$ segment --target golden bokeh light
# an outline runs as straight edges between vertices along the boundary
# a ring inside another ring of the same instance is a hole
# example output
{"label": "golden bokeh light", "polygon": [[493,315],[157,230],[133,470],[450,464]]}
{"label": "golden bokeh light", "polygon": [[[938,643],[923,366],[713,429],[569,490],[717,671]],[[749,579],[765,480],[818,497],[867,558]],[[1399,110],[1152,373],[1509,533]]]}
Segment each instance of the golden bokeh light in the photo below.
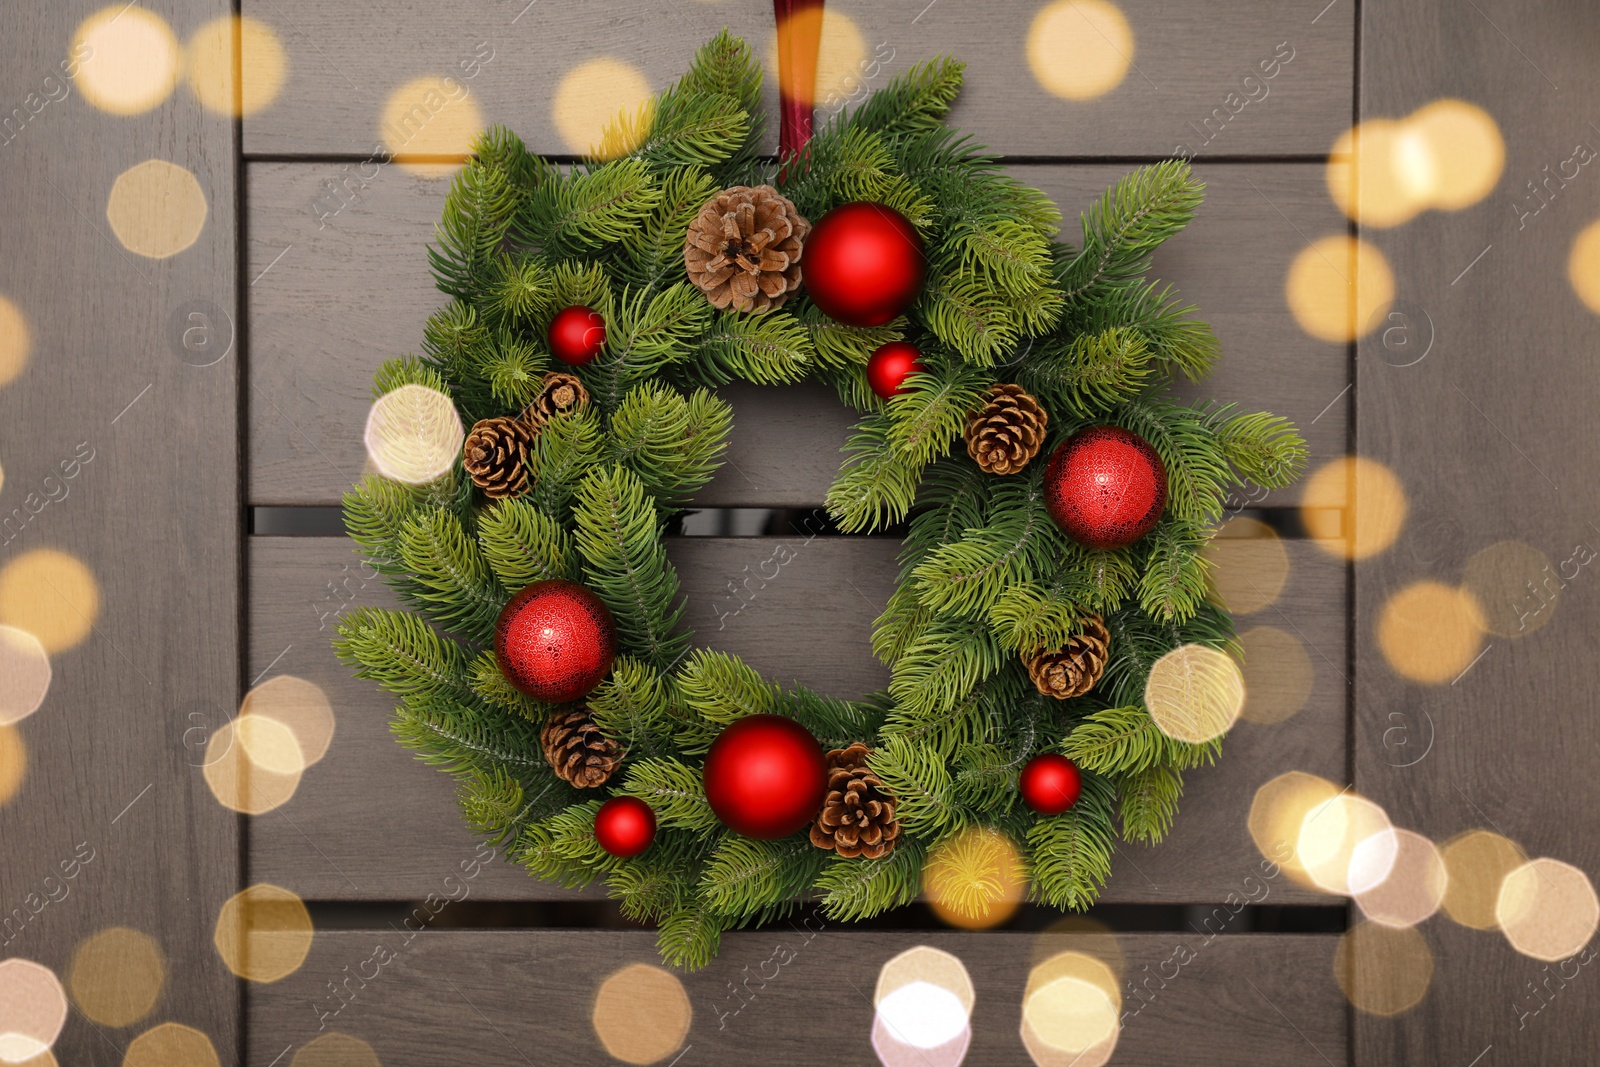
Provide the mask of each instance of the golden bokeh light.
{"label": "golden bokeh light", "polygon": [[780,35],[787,34],[793,40],[798,51],[805,55],[804,41],[815,41],[817,59],[814,80],[807,79],[805,70],[781,72],[789,77],[789,83],[780,85],[786,95],[824,109],[860,93],[864,85],[868,63],[868,49],[864,35],[856,22],[840,12],[819,6],[801,8],[785,19],[780,30],[769,35],[766,52],[766,64],[769,76],[776,84],[780,76],[778,54]]}
{"label": "golden bokeh light", "polygon": [[74,36],[68,61],[79,63],[76,82],[89,104],[115,115],[131,115],[144,112],[162,103],[176,86],[179,79],[181,57],[180,44],[166,21],[152,11],[130,4],[112,4],[82,21]]}
{"label": "golden bokeh light", "polygon": [[1239,638],[1242,649],[1242,672],[1247,696],[1240,716],[1246,721],[1266,725],[1284,722],[1299,712],[1308,703],[1315,679],[1314,665],[1302,641],[1294,634],[1273,626],[1258,626],[1242,633]]}
{"label": "golden bokeh light", "polygon": [[73,648],[89,636],[99,613],[100,599],[97,582],[87,566],[71,555],[54,549],[36,549],[18,556],[0,570],[0,625],[11,626],[33,635],[47,653],[54,654]]}
{"label": "golden bokeh light", "polygon": [[141,1034],[130,1043],[122,1061],[122,1067],[220,1067],[220,1062],[212,1042],[204,1033],[187,1026],[168,1022],[155,1027]]}
{"label": "golden bokeh light", "polygon": [[1428,838],[1408,830],[1394,830],[1395,850],[1391,871],[1381,882],[1355,894],[1355,899],[1370,920],[1392,926],[1413,926],[1432,916],[1441,906],[1448,885],[1448,874],[1440,851]]}
{"label": "golden bokeh light", "polygon": [[1399,225],[1411,219],[1427,205],[1416,189],[1417,161],[1413,158],[1409,167],[1402,164],[1402,156],[1414,156],[1417,143],[1414,135],[1408,138],[1405,124],[1387,119],[1372,119],[1344,133],[1332,148],[1326,172],[1328,189],[1336,205],[1348,216],[1370,226],[1385,228]]}
{"label": "golden bokeh light", "polygon": [[112,230],[122,245],[131,252],[155,259],[169,258],[192,246],[202,231],[208,215],[208,204],[203,190],[193,173],[181,166],[162,159],[151,159],[127,169],[115,180],[108,198],[106,214]]}
{"label": "golden bokeh light", "polygon": [[0,296],[0,386],[4,386],[16,378],[26,366],[31,352],[31,335],[25,318],[15,304],[4,296]]}
{"label": "golden bokeh light", "polygon": [[871,1041],[880,1062],[886,1067],[956,1067],[964,1057],[971,1038],[969,1020],[977,997],[971,978],[959,957],[926,945],[910,948],[887,961],[881,968],[873,997],[875,1015]]}
{"label": "golden bokeh light", "polygon": [[247,723],[237,717],[213,733],[208,741],[202,773],[216,800],[229,809],[250,815],[259,815],[273,810],[292,799],[300,781],[303,761],[293,735],[282,723],[263,717]]}
{"label": "golden bokeh light", "polygon": [[1385,464],[1362,456],[1345,456],[1327,462],[1306,480],[1301,502],[1301,518],[1312,540],[1321,550],[1356,560],[1369,558],[1389,548],[1401,533],[1408,511],[1407,497],[1399,478]]}
{"label": "golden bokeh light", "polygon": [[1126,960],[1119,940],[1114,930],[1102,923],[1082,915],[1067,915],[1053,922],[1035,938],[1030,954],[1030,964],[1038,964],[1064,952],[1072,951],[1091,956],[1105,964],[1119,980],[1126,967]]}
{"label": "golden bokeh light", "polygon": [[1385,256],[1374,245],[1343,235],[1331,235],[1319,239],[1296,255],[1286,278],[1285,298],[1298,324],[1309,336],[1332,343],[1345,343],[1364,335],[1374,326],[1376,313],[1393,302],[1395,291],[1394,276]]}
{"label": "golden bokeh light", "polygon": [[1224,735],[1238,719],[1245,701],[1244,678],[1237,663],[1224,652],[1200,644],[1186,644],[1167,652],[1151,668],[1145,689],[1145,705],[1157,728],[1168,737],[1191,743],[1203,743]]}
{"label": "golden bokeh light", "polygon": [[1026,46],[1028,63],[1036,80],[1050,94],[1073,101],[1091,100],[1113,90],[1124,80],[1133,61],[1135,46],[1133,31],[1121,9],[1105,0],[1056,0],[1036,13],[1029,30]]}
{"label": "golden bokeh light", "polygon": [[[1600,219],[1583,228],[1575,239],[1568,258],[1568,277],[1574,292],[1591,312],[1600,314]],[[0,368],[4,360],[0,359]]]}
{"label": "golden bokeh light", "polygon": [[448,472],[459,457],[465,435],[461,420],[451,399],[439,391],[417,384],[407,384],[385,394],[372,404],[365,427],[364,441],[368,457],[381,475],[408,484],[425,484]]}
{"label": "golden bokeh light", "polygon": [[216,112],[238,116],[255,114],[270,105],[277,97],[287,77],[288,69],[287,56],[277,33],[267,24],[250,17],[224,16],[206,23],[191,36],[186,46],[186,75],[190,88],[204,107]]}
{"label": "golden bokeh light", "polygon": [[923,873],[924,892],[930,907],[939,919],[951,925],[967,929],[988,929],[1009,920],[1022,902],[1028,884],[1020,851],[1005,833],[990,828],[974,827],[959,831],[945,838],[928,854]]}
{"label": "golden bokeh light", "polygon": [[1023,997],[1021,1032],[1025,1047],[1038,1067],[1055,1067],[1071,1063],[1106,1063],[1115,1047],[1120,1025],[1121,995],[1117,976],[1105,962],[1083,952],[1069,951],[1060,953],[1031,968]]}
{"label": "golden bokeh light", "polygon": [[1406,121],[1408,137],[1420,142],[1420,149],[1407,144],[1401,154],[1401,173],[1418,197],[1432,207],[1456,211],[1481,201],[1494,189],[1504,169],[1505,144],[1495,119],[1480,107],[1457,99],[1441,99],[1414,112]]}
{"label": "golden bokeh light", "polygon": [[252,689],[241,704],[240,719],[257,716],[280,723],[291,733],[297,749],[296,759],[302,769],[320,761],[327,751],[335,732],[335,718],[330,702],[320,686],[289,674],[274,677]]}
{"label": "golden bokeh light", "polygon": [[1600,900],[1589,877],[1577,867],[1548,857],[1535,859],[1511,870],[1502,881],[1494,911],[1502,932],[1518,953],[1552,963],[1576,955],[1591,941],[1600,925]]}
{"label": "golden bokeh light", "polygon": [[66,995],[54,972],[41,964],[17,957],[0,960],[0,1062],[23,1063],[50,1050],[59,1035],[69,1011]]}
{"label": "golden bokeh light", "polygon": [[1426,684],[1446,684],[1456,678],[1472,664],[1482,649],[1485,621],[1476,599],[1464,589],[1428,580],[1413,583],[1392,595],[1381,610],[1376,632],[1378,646],[1392,670],[1408,680]]}
{"label": "golden bokeh light", "polygon": [[1249,832],[1262,856],[1278,865],[1296,882],[1309,887],[1315,886],[1298,854],[1297,848],[1307,818],[1314,812],[1325,807],[1341,794],[1340,787],[1321,777],[1298,771],[1292,771],[1277,776],[1260,786],[1254,795],[1248,818]]}
{"label": "golden bokeh light", "polygon": [[1447,873],[1447,882],[1442,901],[1443,911],[1455,922],[1473,929],[1488,930],[1498,926],[1496,911],[1502,884],[1509,873],[1525,864],[1528,858],[1517,844],[1495,832],[1480,829],[1467,831],[1448,840],[1439,850]]}
{"label": "golden bokeh light", "polygon": [[40,641],[31,633],[12,626],[0,625],[0,725],[11,725],[30,715],[42,705],[52,681],[52,669],[48,655]]}
{"label": "golden bokeh light", "polygon": [[52,1051],[46,1050],[19,1063],[18,1067],[59,1067],[59,1063]]}
{"label": "golden bokeh light", "polygon": [[1202,555],[1212,564],[1209,575],[1214,599],[1233,615],[1249,614],[1267,608],[1278,599],[1288,579],[1289,563],[1287,551],[1282,541],[1271,527],[1252,518],[1237,516],[1226,522],[1206,544]]}
{"label": "golden bokeh light", "polygon": [[1564,582],[1543,552],[1527,544],[1509,540],[1491,544],[1473,555],[1465,567],[1462,586],[1477,600],[1486,631],[1509,638],[1525,636],[1543,627],[1553,617]]}
{"label": "golden bokeh light", "polygon": [[80,942],[74,954],[67,982],[73,1001],[84,1015],[99,1025],[112,1027],[126,1027],[146,1018],[160,1000],[166,977],[164,956],[155,940],[143,932],[125,927],[109,927]]}
{"label": "golden bokeh light", "polygon": [[1398,850],[1397,835],[1382,807],[1363,797],[1346,791],[1308,811],[1302,821],[1295,848],[1298,861],[1313,884],[1326,892],[1344,895],[1359,895],[1370,891],[1384,882],[1392,873]]}
{"label": "golden bokeh light", "polygon": [[[552,121],[570,151],[592,155],[598,158],[612,158],[632,150],[648,125],[648,104],[651,94],[648,81],[638,68],[619,59],[603,56],[587,60],[562,75],[552,102]],[[615,125],[615,132],[607,137],[607,127]]]}
{"label": "golden bokeh light", "polygon": [[1433,957],[1421,933],[1411,926],[1392,926],[1374,922],[1361,922],[1341,935],[1335,956],[1334,973],[1339,986],[1353,1006],[1366,1013],[1387,1017],[1401,1014],[1419,1004],[1428,991],[1434,971]]}
{"label": "golden bokeh light", "polygon": [[10,726],[0,725],[0,806],[9,801],[20,788],[26,776],[27,764],[27,751],[19,730]]}
{"label": "golden bokeh light", "polygon": [[215,925],[213,943],[224,963],[239,977],[259,983],[275,982],[291,974],[301,966],[310,950],[314,934],[311,918],[302,900],[292,891],[268,883],[258,883],[237,893],[223,905]]}
{"label": "golden bokeh light", "polygon": [[290,1067],[382,1067],[381,1061],[370,1044],[360,1039],[341,1032],[335,1031],[323,1034],[300,1048],[290,1062]]}
{"label": "golden bokeh light", "polygon": [[637,962],[614,972],[602,982],[596,994],[591,1019],[594,1031],[609,1055],[630,1064],[651,1064],[666,1058],[681,1048],[692,1023],[693,1013],[685,988],[677,976],[657,966]]}
{"label": "golden bokeh light", "polygon": [[401,168],[423,177],[438,178],[452,176],[469,154],[484,125],[478,105],[463,81],[451,76],[440,77],[429,75],[413,79],[394,90],[387,99],[380,120],[379,135]]}

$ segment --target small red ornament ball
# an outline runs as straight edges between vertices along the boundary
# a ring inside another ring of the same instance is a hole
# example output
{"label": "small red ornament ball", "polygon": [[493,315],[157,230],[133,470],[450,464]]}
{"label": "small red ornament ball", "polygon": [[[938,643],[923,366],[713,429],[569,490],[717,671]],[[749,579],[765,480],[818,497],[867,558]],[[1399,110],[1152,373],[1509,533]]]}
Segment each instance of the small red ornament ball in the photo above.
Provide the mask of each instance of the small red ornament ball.
{"label": "small red ornament ball", "polygon": [[609,672],[615,655],[616,641],[613,616],[599,597],[579,583],[563,580],[548,580],[534,583],[516,594],[503,609],[496,628],[495,650],[500,670],[513,686],[530,697],[553,704],[575,701],[592,691]]}
{"label": "small red ornament ball", "polygon": [[1019,787],[1023,798],[1030,808],[1041,814],[1054,815],[1067,811],[1078,801],[1081,791],[1081,777],[1079,769],[1070,759],[1058,754],[1047,753],[1035,757],[1026,764],[1020,776]]}
{"label": "small red ornament ball", "polygon": [[715,814],[726,826],[747,837],[770,840],[785,837],[811,824],[824,801],[827,779],[826,759],[818,742],[809,731],[794,720],[778,715],[762,714],[742,718],[722,731],[707,753],[703,774],[706,797]]}
{"label": "small red ornament ball", "polygon": [[594,824],[595,837],[602,848],[611,855],[624,858],[635,856],[645,851],[653,842],[657,826],[654,812],[647,803],[632,796],[616,796],[603,803],[596,814]]}
{"label": "small red ornament ball", "polygon": [[1045,477],[1046,508],[1059,527],[1073,539],[1093,549],[1111,549],[1131,544],[1151,532],[1161,517],[1167,494],[1167,477],[1163,462],[1150,444],[1132,432],[1112,425],[1083,429],[1060,444],[1050,458]]}
{"label": "small red ornament ball", "polygon": [[911,373],[925,370],[920,350],[908,342],[896,341],[883,344],[869,357],[866,372],[870,387],[879,398],[886,399],[911,391],[903,382]]}
{"label": "small red ornament ball", "polygon": [[831,210],[814,227],[803,245],[803,284],[812,301],[829,317],[851,326],[872,327],[890,322],[910,306],[922,287],[926,265],[923,243],[914,226],[901,213],[881,204],[856,201]]}
{"label": "small red ornament ball", "polygon": [[560,310],[552,320],[548,332],[548,342],[553,355],[566,364],[578,366],[588,364],[602,351],[606,338],[605,322],[598,313],[585,306],[576,305]]}

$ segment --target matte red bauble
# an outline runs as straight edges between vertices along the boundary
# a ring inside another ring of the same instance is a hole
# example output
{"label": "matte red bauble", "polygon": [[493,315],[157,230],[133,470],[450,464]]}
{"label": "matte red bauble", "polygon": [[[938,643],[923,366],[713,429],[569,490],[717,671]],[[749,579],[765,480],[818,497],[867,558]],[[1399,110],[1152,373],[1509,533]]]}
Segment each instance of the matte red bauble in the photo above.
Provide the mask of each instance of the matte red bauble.
{"label": "matte red bauble", "polygon": [[575,701],[592,691],[610,671],[616,648],[614,617],[599,597],[579,583],[563,580],[547,580],[532,584],[514,596],[503,609],[496,628],[495,651],[501,672],[514,687],[530,697],[553,704]]}
{"label": "matte red bauble", "polygon": [[823,804],[827,781],[826,757],[814,736],[796,721],[779,715],[761,714],[740,719],[722,731],[708,751],[703,772],[706,797],[715,814],[726,826],[747,837],[770,840],[784,837],[810,825]]}
{"label": "matte red bauble", "polygon": [[602,804],[595,816],[594,827],[595,837],[602,848],[611,855],[624,858],[637,855],[645,851],[653,842],[657,826],[654,812],[646,802],[631,796],[616,796]]}
{"label": "matte red bauble", "polygon": [[606,338],[605,322],[598,313],[585,306],[570,306],[560,311],[552,320],[548,332],[548,340],[552,355],[568,365],[586,365],[602,351]]}
{"label": "matte red bauble", "polygon": [[1081,793],[1081,777],[1078,767],[1068,758],[1059,754],[1047,753],[1035,757],[1026,764],[1020,776],[1019,787],[1022,797],[1029,807],[1041,814],[1053,815],[1068,811],[1077,801]]}
{"label": "matte red bauble", "polygon": [[803,284],[811,300],[828,316],[847,325],[872,328],[892,321],[910,306],[922,287],[925,271],[924,245],[914,226],[899,212],[880,204],[856,201],[831,210],[814,227],[803,245]]}
{"label": "matte red bauble", "polygon": [[1093,549],[1111,549],[1131,544],[1151,532],[1161,517],[1167,494],[1167,478],[1163,462],[1149,443],[1130,431],[1114,426],[1100,426],[1078,431],[1057,447],[1050,459],[1045,476],[1046,508],[1059,527],[1073,539]]}
{"label": "matte red bauble", "polygon": [[874,393],[884,400],[912,390],[904,386],[905,379],[912,373],[926,370],[921,361],[921,352],[912,344],[901,340],[881,345],[869,358],[866,370],[868,382]]}

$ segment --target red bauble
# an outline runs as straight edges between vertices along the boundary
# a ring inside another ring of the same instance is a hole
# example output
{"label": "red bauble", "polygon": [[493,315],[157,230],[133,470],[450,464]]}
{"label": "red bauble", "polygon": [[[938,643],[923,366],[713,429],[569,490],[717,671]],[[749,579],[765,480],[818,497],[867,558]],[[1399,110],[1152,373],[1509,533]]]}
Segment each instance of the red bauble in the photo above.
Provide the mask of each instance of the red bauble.
{"label": "red bauble", "polygon": [[532,584],[514,596],[503,609],[496,628],[495,651],[501,671],[511,684],[526,695],[545,702],[562,703],[577,700],[595,688],[610,670],[616,650],[615,624],[610,611],[597,595],[578,583],[564,580],[547,580]]}
{"label": "red bauble", "polygon": [[653,842],[657,826],[654,812],[647,803],[632,796],[616,796],[603,803],[596,814],[594,824],[595,837],[602,848],[611,855],[624,858],[635,856],[645,851]]}
{"label": "red bauble", "polygon": [[827,780],[826,760],[818,742],[809,731],[794,720],[778,715],[762,714],[742,718],[722,731],[707,753],[703,774],[706,797],[715,814],[726,826],[745,836],[767,840],[782,838],[810,825],[824,802]]}
{"label": "red bauble", "polygon": [[1167,478],[1163,462],[1150,444],[1132,432],[1113,426],[1100,426],[1078,431],[1057,447],[1050,459],[1045,476],[1046,508],[1059,527],[1073,539],[1093,549],[1111,549],[1131,544],[1151,532],[1161,517],[1167,494]]}
{"label": "red bauble", "polygon": [[589,363],[602,351],[606,338],[605,322],[598,313],[585,306],[576,305],[560,310],[552,320],[548,332],[548,340],[552,355],[568,365],[584,365]]}
{"label": "red bauble", "polygon": [[1054,815],[1067,811],[1078,801],[1081,791],[1081,776],[1078,767],[1068,758],[1059,754],[1047,753],[1035,757],[1026,764],[1019,778],[1019,788],[1023,798],[1030,808],[1041,814]]}
{"label": "red bauble", "polygon": [[915,228],[903,215],[885,205],[855,201],[832,210],[815,225],[803,245],[803,284],[812,301],[829,317],[851,326],[868,327],[886,324],[908,309],[922,287],[926,266],[923,243]]}
{"label": "red bauble", "polygon": [[921,361],[921,352],[909,342],[896,341],[884,344],[874,351],[867,364],[866,373],[869,384],[874,393],[881,398],[886,399],[911,391],[904,383],[909,374],[927,369]]}

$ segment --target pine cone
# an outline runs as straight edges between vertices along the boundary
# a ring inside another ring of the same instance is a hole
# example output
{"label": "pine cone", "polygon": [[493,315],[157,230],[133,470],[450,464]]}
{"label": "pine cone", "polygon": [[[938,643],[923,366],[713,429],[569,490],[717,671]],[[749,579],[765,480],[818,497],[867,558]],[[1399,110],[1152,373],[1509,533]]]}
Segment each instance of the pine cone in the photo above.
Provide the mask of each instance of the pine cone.
{"label": "pine cone", "polygon": [[553,416],[580,410],[588,404],[590,396],[580,379],[570,373],[551,371],[544,374],[542,392],[521,412],[521,418],[536,435]]}
{"label": "pine cone", "polygon": [[1031,679],[1040,693],[1063,700],[1083,695],[1095,686],[1103,674],[1108,657],[1110,632],[1099,615],[1092,615],[1083,620],[1083,632],[1070,639],[1063,648],[1056,650],[1043,650],[1024,659]]}
{"label": "pine cone", "polygon": [[540,738],[545,758],[559,777],[579,788],[599,787],[607,782],[623,758],[623,750],[617,742],[604,736],[594,721],[588,708],[582,704],[554,711],[541,730]]}
{"label": "pine cone", "polygon": [[715,307],[758,312],[779,306],[800,286],[802,242],[811,227],[792,202],[767,185],[753,187],[737,186],[724,190],[702,206],[689,228],[683,254],[689,279],[704,292]]}
{"label": "pine cone", "polygon": [[836,850],[842,857],[879,859],[892,852],[900,833],[895,801],[879,778],[868,768],[866,760],[871,751],[864,743],[856,742],[845,748],[828,752],[829,780],[823,808],[810,832],[811,843],[821,848]]}
{"label": "pine cone", "polygon": [[967,452],[985,472],[1004,475],[1020,471],[1039,451],[1044,441],[1048,415],[1035,398],[1017,385],[998,383],[990,386],[988,402],[969,420],[965,433]]}
{"label": "pine cone", "polygon": [[491,499],[499,499],[524,493],[528,487],[526,460],[534,438],[534,431],[520,420],[510,417],[498,417],[478,421],[472,428],[464,441],[464,466],[474,483]]}

